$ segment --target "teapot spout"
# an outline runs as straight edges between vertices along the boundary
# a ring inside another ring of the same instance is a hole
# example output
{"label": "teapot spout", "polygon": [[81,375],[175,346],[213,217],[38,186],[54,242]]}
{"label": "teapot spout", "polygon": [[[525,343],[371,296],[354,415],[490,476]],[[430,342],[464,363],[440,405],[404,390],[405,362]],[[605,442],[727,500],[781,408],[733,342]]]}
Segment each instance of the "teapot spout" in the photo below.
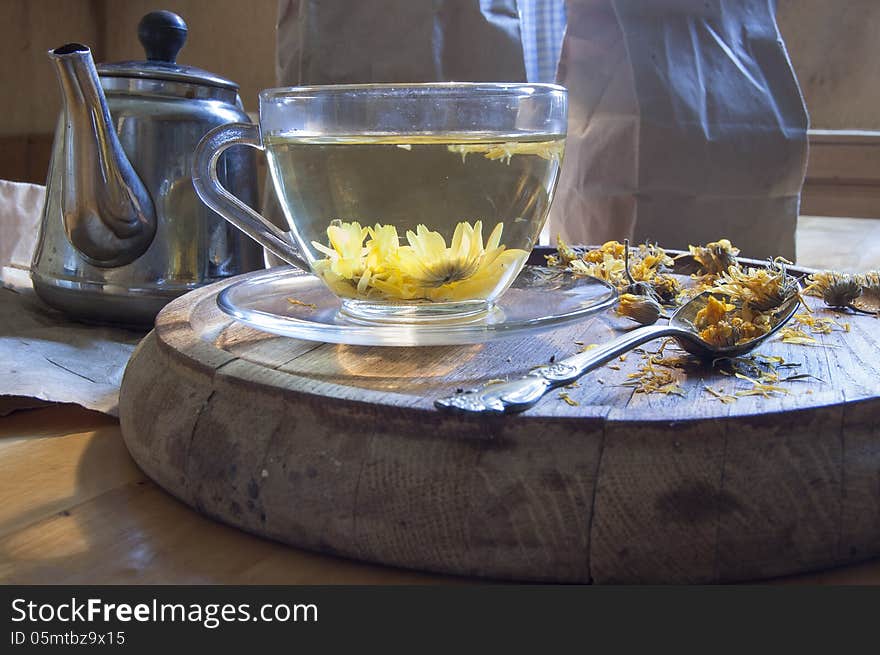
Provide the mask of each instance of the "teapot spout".
{"label": "teapot spout", "polygon": [[124,152],[114,128],[90,49],[74,42],[48,52],[55,67],[62,91],[64,108],[63,133],[55,137],[63,139],[62,149],[63,165],[61,204],[65,231],[70,242],[84,257],[97,266],[114,267],[132,262],[145,252],[155,236],[157,221],[152,198]]}

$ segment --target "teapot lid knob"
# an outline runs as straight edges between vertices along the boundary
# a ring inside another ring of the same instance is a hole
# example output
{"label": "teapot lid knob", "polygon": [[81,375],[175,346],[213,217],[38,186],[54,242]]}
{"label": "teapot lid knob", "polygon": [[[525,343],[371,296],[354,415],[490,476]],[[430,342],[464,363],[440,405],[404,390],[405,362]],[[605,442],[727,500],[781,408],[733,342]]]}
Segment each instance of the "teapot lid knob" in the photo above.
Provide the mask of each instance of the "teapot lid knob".
{"label": "teapot lid knob", "polygon": [[187,26],[183,19],[175,13],[165,10],[147,13],[138,24],[138,38],[144,49],[147,60],[174,63],[187,38]]}

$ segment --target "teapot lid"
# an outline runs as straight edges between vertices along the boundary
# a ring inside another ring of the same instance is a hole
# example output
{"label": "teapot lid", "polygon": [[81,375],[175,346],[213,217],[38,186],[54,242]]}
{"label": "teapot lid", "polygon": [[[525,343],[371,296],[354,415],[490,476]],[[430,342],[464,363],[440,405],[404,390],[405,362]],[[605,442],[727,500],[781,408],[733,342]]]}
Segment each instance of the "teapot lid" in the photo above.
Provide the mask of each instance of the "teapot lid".
{"label": "teapot lid", "polygon": [[186,24],[179,15],[163,10],[147,13],[138,24],[138,38],[146,53],[146,61],[131,61],[97,65],[99,75],[103,77],[130,77],[174,81],[229,89],[237,91],[239,86],[231,81],[204,70],[191,66],[176,64],[176,58],[186,40],[188,30]]}

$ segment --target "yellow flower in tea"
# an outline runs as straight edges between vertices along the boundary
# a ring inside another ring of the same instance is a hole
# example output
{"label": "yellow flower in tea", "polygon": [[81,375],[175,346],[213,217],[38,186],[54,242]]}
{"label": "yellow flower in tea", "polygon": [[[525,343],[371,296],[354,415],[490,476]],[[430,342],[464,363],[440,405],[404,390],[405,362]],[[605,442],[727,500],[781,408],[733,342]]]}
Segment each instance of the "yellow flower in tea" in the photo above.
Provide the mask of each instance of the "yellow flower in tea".
{"label": "yellow flower in tea", "polygon": [[464,280],[475,274],[486,255],[493,256],[499,248],[502,224],[498,224],[490,237],[487,248],[483,247],[481,221],[477,221],[473,227],[468,223],[464,222],[457,224],[450,247],[447,248],[444,238],[439,232],[430,231],[423,225],[418,226],[416,232],[407,231],[406,237],[411,249],[404,249],[401,253],[401,272],[421,286],[431,288]]}
{"label": "yellow flower in tea", "polygon": [[368,229],[369,240],[366,247],[367,253],[366,267],[372,271],[379,272],[391,264],[395,263],[399,247],[399,238],[395,225],[381,225],[377,223],[374,227]]}
{"label": "yellow flower in tea", "polygon": [[330,270],[337,275],[344,278],[359,276],[363,273],[365,250],[363,246],[363,241],[368,231],[357,222],[347,223],[335,220],[327,229],[327,233],[330,243],[329,247],[313,241],[312,245],[318,250],[326,254],[330,262]]}
{"label": "yellow flower in tea", "polygon": [[397,253],[396,269],[386,281],[377,281],[376,287],[393,297],[409,299],[423,298],[437,302],[486,297],[500,284],[505,273],[512,275],[518,272],[519,265],[527,255],[525,251],[505,248],[500,242],[503,224],[497,224],[484,247],[482,235],[482,221],[476,221],[473,226],[464,221],[457,225],[449,247],[441,234],[421,225],[406,234],[408,246],[401,246]]}
{"label": "yellow flower in tea", "polygon": [[485,298],[500,286],[507,283],[518,272],[528,253],[518,249],[508,249],[500,243],[504,224],[497,224],[484,246],[482,234],[482,221],[458,223],[448,247],[443,235],[422,225],[406,233],[406,245],[401,245],[395,226],[378,224],[365,230],[357,223],[333,223],[328,229],[329,246],[312,244],[328,257],[315,263],[314,268],[334,291],[346,297],[380,297],[403,300],[427,300],[438,302]]}

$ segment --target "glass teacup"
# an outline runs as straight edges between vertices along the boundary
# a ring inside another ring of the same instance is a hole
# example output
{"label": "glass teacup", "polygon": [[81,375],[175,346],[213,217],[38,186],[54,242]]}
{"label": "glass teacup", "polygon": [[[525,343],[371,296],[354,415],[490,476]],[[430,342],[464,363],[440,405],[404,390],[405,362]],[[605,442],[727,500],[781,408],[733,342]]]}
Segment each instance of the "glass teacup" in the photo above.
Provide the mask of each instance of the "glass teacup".
{"label": "glass teacup", "polygon": [[[362,322],[403,322],[470,319],[485,313],[519,274],[546,220],[562,161],[567,119],[566,89],[555,85],[527,84],[439,83],[403,85],[345,85],[269,89],[260,93],[260,125],[234,124],[220,127],[207,134],[196,150],[193,179],[198,196],[211,208],[287,262],[316,274],[341,301],[343,314]],[[217,161],[224,150],[239,143],[266,150],[274,188],[290,229],[289,236],[231,195],[218,182]]]}

